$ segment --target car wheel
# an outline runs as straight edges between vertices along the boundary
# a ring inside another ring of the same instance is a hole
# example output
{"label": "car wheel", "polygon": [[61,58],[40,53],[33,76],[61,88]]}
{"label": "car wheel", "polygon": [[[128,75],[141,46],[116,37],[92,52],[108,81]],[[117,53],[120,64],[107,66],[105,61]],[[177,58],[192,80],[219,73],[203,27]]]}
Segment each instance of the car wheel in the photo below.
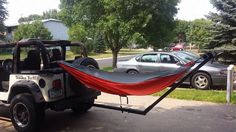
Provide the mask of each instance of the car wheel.
{"label": "car wheel", "polygon": [[34,101],[34,98],[29,94],[20,94],[18,95],[12,99],[10,106],[10,115],[12,123],[16,130],[21,132],[30,131],[36,131],[39,126],[41,125],[44,115],[44,109],[41,107],[37,107],[37,105]]}
{"label": "car wheel", "polygon": [[128,70],[128,72],[126,73],[131,74],[138,74],[139,72],[135,70]]}
{"label": "car wheel", "polygon": [[206,90],[204,89],[209,89],[211,86],[211,78],[208,74],[201,72],[199,72],[195,74],[191,79],[191,84],[194,88],[199,89]]}
{"label": "car wheel", "polygon": [[92,107],[94,103],[94,99],[91,99],[90,101],[82,103],[80,103],[76,105],[71,108],[74,113],[79,113],[80,114],[85,113]]}

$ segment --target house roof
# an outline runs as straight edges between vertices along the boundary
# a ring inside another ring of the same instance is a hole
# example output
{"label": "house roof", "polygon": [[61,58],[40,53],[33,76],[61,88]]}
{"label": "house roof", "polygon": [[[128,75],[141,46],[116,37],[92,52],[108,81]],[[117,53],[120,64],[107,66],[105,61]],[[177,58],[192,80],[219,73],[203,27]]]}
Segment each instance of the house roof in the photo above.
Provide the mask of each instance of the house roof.
{"label": "house roof", "polygon": [[[16,27],[20,25],[21,24],[33,23],[35,21],[29,21],[29,22],[15,23],[11,24],[7,24],[4,26],[9,27]],[[63,22],[60,20],[51,18],[49,19],[44,19],[40,21],[43,23],[45,23],[50,21],[59,22]]]}

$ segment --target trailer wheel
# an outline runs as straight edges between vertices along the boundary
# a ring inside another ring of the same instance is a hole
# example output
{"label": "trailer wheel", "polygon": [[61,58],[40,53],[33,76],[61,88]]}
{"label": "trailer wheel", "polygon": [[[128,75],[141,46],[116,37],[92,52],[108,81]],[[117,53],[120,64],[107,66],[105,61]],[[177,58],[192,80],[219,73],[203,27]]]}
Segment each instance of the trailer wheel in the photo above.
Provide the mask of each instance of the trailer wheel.
{"label": "trailer wheel", "polygon": [[36,131],[42,122],[44,118],[44,109],[41,107],[37,107],[37,105],[34,101],[34,98],[29,94],[19,94],[12,99],[10,106],[10,115],[12,123],[16,130],[20,132],[31,131]]}
{"label": "trailer wheel", "polygon": [[76,105],[71,108],[74,113],[81,113],[79,114],[85,113],[92,107],[94,103],[94,99],[91,99],[90,101],[82,103],[80,103]]}
{"label": "trailer wheel", "polygon": [[[90,89],[89,89],[78,80],[72,76],[70,74],[69,78],[70,84],[71,89],[78,95],[83,95],[90,92]],[[99,69],[98,63],[96,62],[97,61],[91,58],[80,58],[75,60],[74,60],[73,64],[80,65],[92,68]]]}

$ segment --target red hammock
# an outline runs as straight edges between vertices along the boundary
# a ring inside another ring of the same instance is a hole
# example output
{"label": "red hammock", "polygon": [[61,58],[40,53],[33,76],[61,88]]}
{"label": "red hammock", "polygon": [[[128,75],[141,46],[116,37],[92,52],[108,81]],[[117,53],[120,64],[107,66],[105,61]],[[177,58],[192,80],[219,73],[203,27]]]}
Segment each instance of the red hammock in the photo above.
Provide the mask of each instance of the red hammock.
{"label": "red hammock", "polygon": [[147,74],[138,74],[132,75],[125,73],[114,73],[102,71],[82,66],[76,66],[72,64],[65,62],[59,62],[59,66],[61,67],[70,74],[86,86],[90,88],[96,89],[100,91],[112,94],[121,95],[147,95],[155,93],[160,91],[173,84],[174,83],[184,75],[190,68],[189,68],[191,64],[190,63],[181,68],[175,71],[160,72],[156,72]]}

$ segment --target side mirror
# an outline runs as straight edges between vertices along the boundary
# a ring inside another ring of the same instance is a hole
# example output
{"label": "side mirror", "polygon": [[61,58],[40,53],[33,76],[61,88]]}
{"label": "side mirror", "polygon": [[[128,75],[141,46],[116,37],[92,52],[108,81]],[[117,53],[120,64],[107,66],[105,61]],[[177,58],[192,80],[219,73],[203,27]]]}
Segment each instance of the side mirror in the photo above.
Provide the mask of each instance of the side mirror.
{"label": "side mirror", "polygon": [[182,66],[184,65],[179,61],[175,63],[177,64],[175,65]]}

